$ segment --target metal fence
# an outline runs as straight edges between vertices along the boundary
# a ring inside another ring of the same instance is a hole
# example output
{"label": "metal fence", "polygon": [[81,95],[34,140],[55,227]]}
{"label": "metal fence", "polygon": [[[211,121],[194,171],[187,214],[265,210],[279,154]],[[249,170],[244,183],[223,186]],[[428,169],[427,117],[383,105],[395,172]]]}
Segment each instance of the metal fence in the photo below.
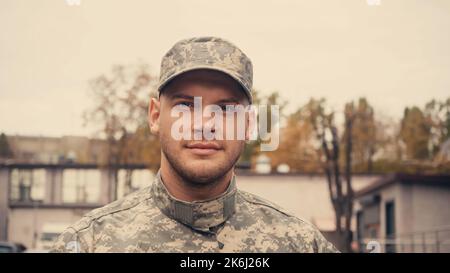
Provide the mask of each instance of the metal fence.
{"label": "metal fence", "polygon": [[397,235],[395,237],[377,238],[365,238],[359,241],[359,250],[362,252],[378,253],[382,252],[389,253],[450,253],[450,226],[446,226],[428,230],[411,232]]}

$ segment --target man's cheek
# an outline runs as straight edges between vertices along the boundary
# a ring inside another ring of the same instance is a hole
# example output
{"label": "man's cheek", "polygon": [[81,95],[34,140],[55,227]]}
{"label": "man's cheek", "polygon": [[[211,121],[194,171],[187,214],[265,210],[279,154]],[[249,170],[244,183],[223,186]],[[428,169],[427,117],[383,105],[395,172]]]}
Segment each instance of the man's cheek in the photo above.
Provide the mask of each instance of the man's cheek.
{"label": "man's cheek", "polygon": [[175,121],[176,120],[170,117],[171,116],[163,115],[165,116],[161,116],[160,123],[160,134],[164,137],[171,139],[169,140],[173,140],[173,138],[171,136],[171,128],[174,126],[172,126]]}

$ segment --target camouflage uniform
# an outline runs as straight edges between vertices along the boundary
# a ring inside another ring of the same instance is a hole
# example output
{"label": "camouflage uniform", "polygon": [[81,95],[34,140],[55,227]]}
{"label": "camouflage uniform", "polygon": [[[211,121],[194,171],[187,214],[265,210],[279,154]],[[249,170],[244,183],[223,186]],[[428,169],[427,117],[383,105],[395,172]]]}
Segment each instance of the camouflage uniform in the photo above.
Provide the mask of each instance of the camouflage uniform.
{"label": "camouflage uniform", "polygon": [[170,195],[164,185],[158,172],[151,186],[133,193],[104,207],[94,210],[86,215],[74,225],[68,228],[58,239],[54,247],[53,252],[336,252],[334,246],[326,240],[314,226],[288,213],[274,204],[254,195],[237,189],[234,176],[226,192],[214,199],[198,202],[185,202],[177,199]]}
{"label": "camouflage uniform", "polygon": [[[207,201],[186,202],[176,199],[168,193],[158,173],[152,186],[133,193],[126,197],[89,213],[74,225],[68,228],[58,239],[54,247],[54,252],[336,252],[334,246],[327,241],[315,227],[308,223],[291,215],[275,205],[252,194],[237,190],[234,176],[225,193],[218,197]],[[160,93],[170,81],[183,73],[197,69],[211,69],[227,74],[239,83],[251,103],[252,99],[251,91],[253,74],[251,61],[242,51],[228,41],[213,37],[200,37],[183,40],[175,44],[162,59],[158,89]]]}

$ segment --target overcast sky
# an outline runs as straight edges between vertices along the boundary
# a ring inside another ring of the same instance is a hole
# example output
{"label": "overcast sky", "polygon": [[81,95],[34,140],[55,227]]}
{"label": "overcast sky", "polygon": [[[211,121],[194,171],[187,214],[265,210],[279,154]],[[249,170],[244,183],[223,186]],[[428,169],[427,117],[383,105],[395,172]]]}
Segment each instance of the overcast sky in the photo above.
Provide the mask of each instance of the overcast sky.
{"label": "overcast sky", "polygon": [[254,66],[254,86],[265,94],[277,90],[289,101],[289,111],[305,103],[310,97],[325,97],[337,108],[349,100],[364,96],[374,105],[377,113],[399,118],[405,106],[422,104],[433,98],[442,99],[450,96],[450,0],[380,0],[380,5],[374,6],[368,5],[367,0],[318,0],[228,1],[194,0],[189,1],[105,0],[82,0],[79,6],[68,6],[65,0],[2,0],[0,4],[0,130],[9,134],[44,135],[91,135],[92,128],[83,128],[81,114],[90,104],[87,86],[88,80],[100,74],[108,72],[113,64],[149,63],[152,73],[158,74],[161,57],[177,40],[193,36],[220,36],[233,42],[252,59]]}

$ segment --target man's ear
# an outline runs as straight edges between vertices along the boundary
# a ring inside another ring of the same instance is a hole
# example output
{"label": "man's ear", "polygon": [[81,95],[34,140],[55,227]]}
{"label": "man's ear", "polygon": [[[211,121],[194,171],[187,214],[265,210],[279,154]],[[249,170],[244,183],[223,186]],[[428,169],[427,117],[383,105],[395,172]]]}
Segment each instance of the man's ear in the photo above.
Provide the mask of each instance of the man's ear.
{"label": "man's ear", "polygon": [[160,102],[161,101],[156,98],[151,98],[149,106],[148,115],[148,121],[150,129],[152,133],[157,135],[159,133],[160,117]]}
{"label": "man's ear", "polygon": [[249,110],[245,112],[247,113],[246,118],[246,125],[245,140],[248,144],[251,140],[253,140],[256,128],[257,117],[256,116],[256,110],[254,106],[252,105],[248,105],[250,106],[247,106]]}

